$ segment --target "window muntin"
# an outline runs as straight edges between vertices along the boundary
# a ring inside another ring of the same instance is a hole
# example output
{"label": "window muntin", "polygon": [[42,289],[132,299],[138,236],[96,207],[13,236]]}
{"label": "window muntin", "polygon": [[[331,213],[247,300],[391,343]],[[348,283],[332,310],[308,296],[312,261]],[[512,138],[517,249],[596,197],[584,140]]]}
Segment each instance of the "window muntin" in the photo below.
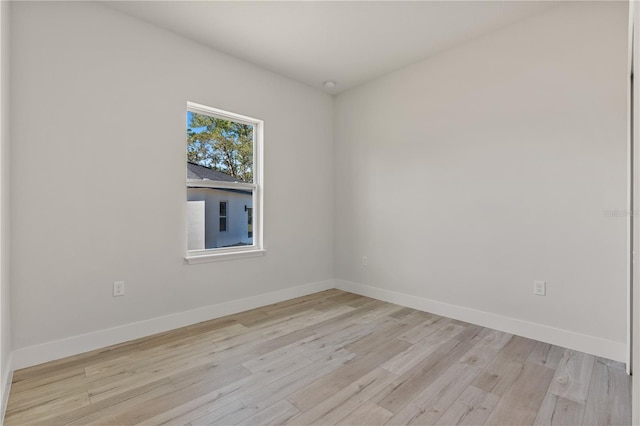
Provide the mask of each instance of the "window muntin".
{"label": "window muntin", "polygon": [[187,164],[187,257],[262,249],[260,222],[261,204],[261,171],[262,121],[188,102],[187,111],[187,144],[186,148]]}

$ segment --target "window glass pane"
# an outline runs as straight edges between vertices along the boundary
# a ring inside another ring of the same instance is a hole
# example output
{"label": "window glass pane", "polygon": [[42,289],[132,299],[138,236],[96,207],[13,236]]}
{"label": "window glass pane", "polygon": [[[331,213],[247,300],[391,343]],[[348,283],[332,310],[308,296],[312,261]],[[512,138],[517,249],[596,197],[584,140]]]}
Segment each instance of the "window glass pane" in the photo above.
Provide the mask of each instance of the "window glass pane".
{"label": "window glass pane", "polygon": [[261,132],[261,121],[238,116],[208,107],[189,103],[186,118],[187,190],[187,245],[188,251],[254,245],[254,230],[253,215],[254,201],[260,202],[257,196],[258,187],[250,184],[261,184],[260,179],[254,177],[254,149]]}
{"label": "window glass pane", "polygon": [[202,166],[210,171],[190,171],[195,174],[194,179],[202,178],[203,179],[244,182],[253,183],[253,158],[254,126],[187,111],[187,161],[192,164]]}
{"label": "window glass pane", "polygon": [[[197,250],[252,245],[253,237],[249,223],[253,221],[250,216],[252,209],[253,191],[217,188],[197,187],[187,187],[187,197],[188,213],[187,217],[188,237],[188,250]],[[224,206],[225,215],[221,215]]]}

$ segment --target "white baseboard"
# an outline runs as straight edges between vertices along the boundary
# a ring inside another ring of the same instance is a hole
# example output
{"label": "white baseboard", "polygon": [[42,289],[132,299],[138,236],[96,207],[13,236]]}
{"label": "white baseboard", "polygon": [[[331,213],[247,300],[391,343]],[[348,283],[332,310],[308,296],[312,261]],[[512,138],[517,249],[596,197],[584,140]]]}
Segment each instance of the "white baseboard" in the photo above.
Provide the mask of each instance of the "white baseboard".
{"label": "white baseboard", "polygon": [[417,309],[560,346],[622,362],[626,361],[626,345],[621,342],[616,342],[570,331],[460,306],[343,280],[326,280],[226,302],[192,310],[53,341],[29,347],[17,349],[12,352],[11,367],[1,384],[6,391],[1,409],[5,409],[13,369],[19,369],[106,347],[112,345],[224,316],[334,288]]}
{"label": "white baseboard", "polygon": [[361,295],[459,320],[563,347],[622,362],[626,362],[627,352],[626,344],[579,333],[482,311],[379,288],[371,286],[344,280],[336,280],[336,288]]}
{"label": "white baseboard", "polygon": [[2,397],[0,403],[0,425],[4,424],[4,419],[6,412],[10,391],[12,380],[13,373],[14,369],[12,363],[12,356],[10,353],[8,359],[6,363],[6,367],[2,369],[3,372],[0,385],[2,390]]}
{"label": "white baseboard", "polygon": [[156,318],[53,341],[33,346],[17,349],[12,352],[14,369],[19,369],[106,347],[112,345],[190,325],[228,315],[334,288],[334,280],[328,280],[298,286],[263,294],[235,300]]}

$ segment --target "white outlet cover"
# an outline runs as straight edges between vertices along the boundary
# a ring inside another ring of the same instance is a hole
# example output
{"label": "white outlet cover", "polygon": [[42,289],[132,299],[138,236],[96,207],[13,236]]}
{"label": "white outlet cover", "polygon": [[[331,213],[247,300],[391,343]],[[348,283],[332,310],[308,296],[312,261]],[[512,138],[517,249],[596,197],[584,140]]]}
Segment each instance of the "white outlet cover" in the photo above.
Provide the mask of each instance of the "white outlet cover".
{"label": "white outlet cover", "polygon": [[119,296],[123,296],[124,294],[124,281],[117,281],[113,283],[113,295],[114,297]]}
{"label": "white outlet cover", "polygon": [[546,282],[544,281],[534,281],[534,294],[536,295],[545,296],[546,294]]}

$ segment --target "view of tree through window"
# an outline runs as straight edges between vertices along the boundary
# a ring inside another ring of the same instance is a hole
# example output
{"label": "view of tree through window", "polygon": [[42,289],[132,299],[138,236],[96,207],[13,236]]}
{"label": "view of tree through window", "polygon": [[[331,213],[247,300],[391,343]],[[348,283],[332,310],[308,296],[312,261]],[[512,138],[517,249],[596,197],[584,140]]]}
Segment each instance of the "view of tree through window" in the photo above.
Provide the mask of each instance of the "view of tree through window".
{"label": "view of tree through window", "polygon": [[187,161],[219,171],[245,182],[253,182],[253,126],[188,111],[187,116]]}

